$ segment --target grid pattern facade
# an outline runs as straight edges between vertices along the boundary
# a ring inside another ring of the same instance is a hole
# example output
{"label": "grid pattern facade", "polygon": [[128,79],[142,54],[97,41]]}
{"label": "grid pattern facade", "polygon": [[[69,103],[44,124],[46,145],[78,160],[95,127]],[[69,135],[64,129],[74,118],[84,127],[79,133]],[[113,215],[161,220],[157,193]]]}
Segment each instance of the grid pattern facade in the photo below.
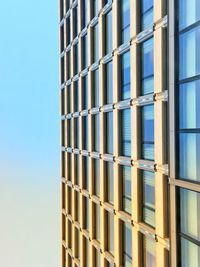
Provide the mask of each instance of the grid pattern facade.
{"label": "grid pattern facade", "polygon": [[168,95],[167,86],[167,52],[166,3],[162,0],[151,1],[125,0],[118,1],[92,0],[82,0],[74,1],[60,0],[60,82],[61,104],[61,161],[62,223],[62,266],[103,266],[165,267],[169,266],[169,222],[168,189],[167,108]]}

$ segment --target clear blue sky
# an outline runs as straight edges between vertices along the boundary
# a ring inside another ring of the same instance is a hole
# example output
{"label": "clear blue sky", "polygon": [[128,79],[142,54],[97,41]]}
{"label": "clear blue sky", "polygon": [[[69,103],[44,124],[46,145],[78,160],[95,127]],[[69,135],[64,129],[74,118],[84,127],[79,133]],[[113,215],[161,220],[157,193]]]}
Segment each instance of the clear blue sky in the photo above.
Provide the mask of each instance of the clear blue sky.
{"label": "clear blue sky", "polygon": [[59,111],[58,36],[58,15],[57,0],[8,0],[0,2],[0,213],[0,266],[7,267],[59,267],[59,204]]}

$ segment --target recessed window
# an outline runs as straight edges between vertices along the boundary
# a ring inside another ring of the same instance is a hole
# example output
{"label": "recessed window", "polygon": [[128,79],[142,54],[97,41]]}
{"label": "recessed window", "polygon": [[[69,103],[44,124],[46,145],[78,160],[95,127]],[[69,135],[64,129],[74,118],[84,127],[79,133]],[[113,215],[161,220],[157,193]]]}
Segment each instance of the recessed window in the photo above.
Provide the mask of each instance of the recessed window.
{"label": "recessed window", "polygon": [[76,221],[80,222],[80,209],[79,196],[79,192],[75,191],[74,194],[75,192],[75,205],[76,209],[75,207],[76,215]]}
{"label": "recessed window", "polygon": [[121,11],[120,17],[121,35],[121,44],[122,44],[130,40],[130,0],[121,0],[120,3],[120,13]]}
{"label": "recessed window", "polygon": [[142,123],[141,132],[142,134],[141,139],[142,145],[141,149],[142,153],[142,158],[148,160],[154,160],[154,105],[146,105],[148,106],[143,106],[141,110]]}
{"label": "recessed window", "polygon": [[61,86],[65,81],[65,70],[64,61],[64,57],[62,57],[61,60],[61,77],[60,82],[61,80]]}
{"label": "recessed window", "polygon": [[72,146],[72,142],[71,138],[72,140],[71,135],[71,119],[67,120],[67,146],[70,147]]}
{"label": "recessed window", "polygon": [[94,204],[94,210],[95,218],[94,216],[95,220],[95,239],[99,241],[100,239],[100,206],[98,204]]}
{"label": "recessed window", "polygon": [[106,211],[107,223],[107,248],[110,253],[114,255],[114,215],[109,212]]}
{"label": "recessed window", "polygon": [[101,267],[101,257],[100,252],[96,249],[94,249],[95,251],[94,250],[95,254],[94,252],[95,258],[95,267]]}
{"label": "recessed window", "polygon": [[84,244],[85,248],[84,252],[85,260],[85,265],[83,266],[91,267],[91,263],[90,252],[90,244],[89,240],[84,237]]}
{"label": "recessed window", "polygon": [[132,267],[132,232],[131,225],[124,223],[122,225],[122,231],[123,249],[123,266],[126,267]]}
{"label": "recessed window", "polygon": [[76,37],[78,34],[78,5],[76,5],[73,9],[73,38],[77,38]]}
{"label": "recessed window", "polygon": [[79,148],[79,118],[74,118],[74,148]]}
{"label": "recessed window", "polygon": [[129,99],[130,97],[130,51],[127,52],[120,56],[121,75],[121,81],[120,96],[120,100],[122,100]]}
{"label": "recessed window", "polygon": [[151,38],[143,43],[141,49],[142,64],[141,73],[141,95],[144,95],[149,94],[154,92],[154,51],[153,47],[154,43],[153,38]]}
{"label": "recessed window", "polygon": [[92,10],[91,15],[91,19],[98,15],[99,7],[99,2],[98,4],[99,0],[92,0],[91,2]]}
{"label": "recessed window", "polygon": [[107,187],[107,201],[112,204],[114,204],[114,184],[113,167],[113,163],[111,162],[105,162],[105,179]]}
{"label": "recessed window", "polygon": [[70,0],[65,0],[66,6],[66,14],[69,9],[70,7]]}
{"label": "recessed window", "polygon": [[105,66],[105,104],[108,104],[113,103],[113,65],[111,60],[110,62],[108,62]]}
{"label": "recessed window", "polygon": [[82,5],[82,10],[81,8],[82,12],[82,17],[81,15],[82,21],[82,29],[86,27],[88,22],[88,0],[83,0],[81,1]]}
{"label": "recessed window", "polygon": [[69,15],[66,19],[66,47],[70,44],[71,40],[71,31],[70,22],[71,24],[70,20],[70,16]]}
{"label": "recessed window", "polygon": [[155,241],[150,239],[151,238],[148,238],[144,236],[143,237],[143,265],[141,266],[146,267],[155,267],[156,265],[156,257],[155,253],[156,255]]}
{"label": "recessed window", "polygon": [[76,154],[74,155],[75,165],[75,181],[76,185],[80,185],[80,156]]}
{"label": "recessed window", "polygon": [[100,163],[99,159],[94,159],[93,162],[93,176],[94,190],[94,194],[99,197],[100,197]]}
{"label": "recessed window", "polygon": [[[199,0],[193,0],[195,1],[187,0],[179,0],[179,29],[181,30],[190,26],[196,22],[200,20],[200,14],[199,9],[200,11],[200,4]],[[191,50],[190,52],[192,52]]]}
{"label": "recessed window", "polygon": [[84,228],[89,231],[90,220],[89,207],[89,199],[86,197],[84,197],[84,201],[85,211],[84,209],[85,213],[85,217]]}
{"label": "recessed window", "polygon": [[77,255],[75,255],[78,260],[80,257],[80,234],[78,229],[76,227],[75,229],[75,233],[76,247],[76,253],[75,254]]}
{"label": "recessed window", "polygon": [[83,130],[82,139],[82,149],[84,150],[88,150],[88,116],[83,116],[82,119],[82,132]]}
{"label": "recessed window", "polygon": [[72,191],[71,187],[68,186],[68,197],[67,198],[68,202],[67,200],[68,204],[68,209],[67,210],[68,214],[70,214],[71,216],[72,212],[71,202],[72,200]]}
{"label": "recessed window", "polygon": [[100,150],[100,129],[99,114],[94,115],[92,116],[93,128],[93,150],[97,152],[101,151]]}
{"label": "recessed window", "polygon": [[66,53],[66,57],[67,71],[67,79],[68,81],[71,77],[71,56],[70,51]]}
{"label": "recessed window", "polygon": [[67,109],[67,113],[71,113],[71,87],[72,86],[68,85],[66,91],[66,97]]}
{"label": "recessed window", "polygon": [[93,107],[98,107],[99,105],[99,69],[97,69],[93,71],[92,74],[92,83],[93,87],[92,92],[92,99]]}
{"label": "recessed window", "polygon": [[71,157],[72,157],[71,153],[67,153],[67,180],[70,180],[71,182],[72,178],[72,172]]}
{"label": "recessed window", "polygon": [[153,26],[153,0],[141,0],[141,30],[144,30],[149,27]]}
{"label": "recessed window", "polygon": [[79,109],[79,86],[78,81],[75,81],[74,84],[74,112],[77,112]]}
{"label": "recessed window", "polygon": [[122,186],[122,209],[126,212],[130,214],[132,213],[132,196],[131,191],[132,193],[131,186],[132,188],[131,179],[131,167],[127,166],[121,166],[121,170]]}
{"label": "recessed window", "polygon": [[68,246],[70,249],[72,246],[72,241],[71,243],[72,237],[72,225],[71,221],[68,220],[68,230],[67,234]]}
{"label": "recessed window", "polygon": [[153,227],[155,227],[155,174],[152,172],[147,171],[143,171],[142,174],[142,201],[143,209],[142,207],[143,213],[143,221],[147,224]]}
{"label": "recessed window", "polygon": [[104,53],[105,55],[111,53],[112,51],[112,10],[108,12],[105,16],[105,26],[104,37],[105,47],[105,51]]}
{"label": "recessed window", "polygon": [[87,34],[83,36],[82,39],[82,69],[84,69],[88,67],[88,34]]}
{"label": "recessed window", "polygon": [[125,109],[121,111],[120,112],[120,144],[121,150],[120,148],[121,154],[120,152],[121,156],[125,156],[130,157],[131,155],[131,124],[130,109]]}
{"label": "recessed window", "polygon": [[79,62],[78,64],[79,60],[78,53],[78,44],[77,44],[75,45],[74,46],[74,63],[73,61],[74,65],[74,77],[77,73],[78,74],[79,69],[78,71]]}
{"label": "recessed window", "polygon": [[60,47],[61,53],[64,49],[64,26],[61,26],[60,29]]}
{"label": "recessed window", "polygon": [[87,110],[88,108],[88,75],[87,75],[83,77],[82,80],[82,108],[83,110]]}
{"label": "recessed window", "polygon": [[64,4],[63,0],[60,0],[60,20],[62,20],[64,13]]}
{"label": "recessed window", "polygon": [[105,113],[106,130],[106,148],[105,152],[109,154],[113,154],[113,112],[109,112]]}
{"label": "recessed window", "polygon": [[92,29],[92,53],[93,51],[92,58],[92,63],[93,63],[97,61],[98,61],[99,57],[99,47],[98,32],[98,24],[96,24]]}
{"label": "recessed window", "polygon": [[83,159],[83,183],[84,185],[83,184],[84,189],[89,190],[89,158],[87,156],[83,156],[82,161]]}

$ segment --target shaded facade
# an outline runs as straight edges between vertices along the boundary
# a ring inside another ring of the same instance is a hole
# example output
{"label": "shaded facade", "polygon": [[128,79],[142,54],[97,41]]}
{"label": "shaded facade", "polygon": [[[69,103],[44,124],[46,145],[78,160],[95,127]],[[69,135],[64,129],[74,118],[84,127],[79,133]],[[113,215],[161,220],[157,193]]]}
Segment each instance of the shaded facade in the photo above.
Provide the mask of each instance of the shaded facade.
{"label": "shaded facade", "polygon": [[119,1],[91,0],[80,0],[76,1],[60,0],[60,88],[61,110],[61,168],[62,242],[62,266],[93,266],[176,267],[200,267],[200,196],[198,144],[200,138],[198,97],[200,88],[200,53],[198,49],[200,42],[200,5],[198,1],[180,0],[167,2],[162,0],[123,0]]}

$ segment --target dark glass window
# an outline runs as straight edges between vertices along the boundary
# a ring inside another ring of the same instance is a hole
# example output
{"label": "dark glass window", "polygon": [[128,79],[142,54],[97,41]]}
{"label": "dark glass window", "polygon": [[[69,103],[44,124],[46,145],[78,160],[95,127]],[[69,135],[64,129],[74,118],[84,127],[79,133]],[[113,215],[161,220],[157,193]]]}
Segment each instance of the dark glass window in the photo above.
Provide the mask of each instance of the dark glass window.
{"label": "dark glass window", "polygon": [[95,215],[94,219],[95,217],[95,239],[99,241],[100,239],[100,206],[98,204],[94,204],[94,209]]}
{"label": "dark glass window", "polygon": [[71,113],[71,87],[69,84],[67,87],[66,94],[67,108],[67,113]]}
{"label": "dark glass window", "polygon": [[79,64],[78,61],[79,63],[78,52],[78,44],[77,44],[75,45],[74,46],[74,63],[73,61],[74,65],[74,75],[78,74],[79,69],[78,71]]}
{"label": "dark glass window", "polygon": [[64,1],[62,0],[60,0],[60,20],[62,20],[64,13]]}
{"label": "dark glass window", "polygon": [[87,110],[88,108],[88,75],[87,75],[83,77],[82,80],[82,106],[83,110]]}
{"label": "dark glass window", "polygon": [[99,0],[93,0],[91,1],[92,9],[92,14],[90,15],[92,15],[91,19],[98,15],[99,8],[98,4],[99,5],[98,1],[99,3]]}
{"label": "dark glass window", "polygon": [[60,26],[60,47],[61,53],[64,49],[64,24],[61,28]]}
{"label": "dark glass window", "polygon": [[61,83],[62,85],[65,81],[65,77],[64,73],[65,73],[64,61],[64,57],[62,57],[61,60]]}
{"label": "dark glass window", "polygon": [[84,69],[88,67],[88,36],[87,34],[83,36],[82,39],[82,69]]}
{"label": "dark glass window", "polygon": [[61,123],[62,127],[61,125],[62,135],[62,146],[65,146],[65,122],[63,119]]}
{"label": "dark glass window", "polygon": [[98,61],[99,57],[99,47],[98,32],[98,24],[96,24],[92,29],[93,44],[93,48],[92,50],[93,52],[93,56],[92,61],[93,63],[97,61]]}
{"label": "dark glass window", "polygon": [[74,112],[78,111],[79,109],[79,86],[78,81],[75,81],[74,84]]}
{"label": "dark glass window", "polygon": [[105,112],[106,124],[106,153],[111,154],[113,154],[113,112],[107,112],[106,114]]}
{"label": "dark glass window", "polygon": [[141,95],[144,95],[155,92],[154,91],[154,51],[153,47],[154,43],[153,38],[151,38],[143,43],[141,49],[142,64],[141,79]]}
{"label": "dark glass window", "polygon": [[120,141],[121,149],[121,155],[124,156],[131,156],[131,124],[130,109],[126,109],[121,111],[120,112],[120,137],[121,143]]}
{"label": "dark glass window", "polygon": [[82,119],[82,126],[83,130],[82,141],[82,149],[84,150],[88,150],[88,116],[83,116]]}
{"label": "dark glass window", "polygon": [[88,22],[88,0],[82,0],[82,29],[86,27]]}
{"label": "dark glass window", "polygon": [[74,148],[79,148],[79,118],[74,118]]}
{"label": "dark glass window", "polygon": [[74,156],[75,162],[75,181],[76,185],[79,185],[80,187],[80,156],[75,154]]}
{"label": "dark glass window", "polygon": [[70,52],[71,51],[67,52],[66,56],[67,58],[66,62],[67,61],[66,65],[67,63],[67,79],[68,81],[71,77],[71,57]]}
{"label": "dark glass window", "polygon": [[87,238],[84,238],[85,249],[84,253],[85,259],[85,265],[83,266],[91,267],[90,251],[90,246],[89,242]]}
{"label": "dark glass window", "polygon": [[78,5],[76,5],[73,9],[73,38],[75,38],[78,34]]}
{"label": "dark glass window", "polygon": [[69,10],[70,6],[70,0],[66,0],[65,3],[66,1],[66,14],[68,10]]}
{"label": "dark glass window", "polygon": [[70,202],[71,204],[72,198],[72,191],[71,187],[68,187],[68,214],[72,214],[72,208]]}
{"label": "dark glass window", "polygon": [[121,89],[120,96],[121,100],[124,100],[130,98],[130,50],[122,55],[120,59],[121,71]]}
{"label": "dark glass window", "polygon": [[100,148],[100,131],[99,122],[100,124],[99,119],[99,114],[94,115],[92,116],[93,122],[93,128],[94,132],[93,137],[94,137],[93,148],[94,151],[99,152]]}
{"label": "dark glass window", "polygon": [[120,7],[121,15],[120,19],[121,27],[121,44],[122,44],[130,40],[130,0],[121,0],[120,3]]}
{"label": "dark glass window", "polygon": [[108,104],[113,103],[113,65],[111,60],[110,62],[108,62],[105,66],[105,104]]}
{"label": "dark glass window", "polygon": [[66,107],[65,103],[65,99],[66,101],[65,96],[65,90],[63,90],[65,89],[61,90],[61,115],[65,115],[65,105]]}
{"label": "dark glass window", "polygon": [[80,234],[78,229],[76,228],[75,227],[75,232],[76,246],[76,258],[79,259],[80,257]]}
{"label": "dark glass window", "polygon": [[76,221],[80,222],[80,208],[79,195],[80,195],[79,192],[75,191],[74,190],[75,196],[75,209],[76,217]]}
{"label": "dark glass window", "polygon": [[89,190],[89,160],[87,156],[83,156],[82,161],[83,159],[83,179],[84,189]]}
{"label": "dark glass window", "polygon": [[67,120],[67,146],[70,147],[72,146],[71,133],[71,119],[69,120]]}
{"label": "dark glass window", "polygon": [[148,160],[154,160],[154,105],[146,105],[148,106],[143,106],[141,110],[142,118],[142,128],[141,126],[142,138],[141,136],[142,144],[141,150],[142,152],[142,158]]}
{"label": "dark glass window", "polygon": [[105,29],[104,34],[105,34],[104,38],[105,44],[105,53],[104,53],[105,55],[111,53],[112,51],[112,10],[106,14],[105,17]]}
{"label": "dark glass window", "polygon": [[71,221],[68,220],[68,231],[67,235],[68,239],[68,247],[71,248],[72,246],[72,241],[71,243],[72,239],[72,225]]}
{"label": "dark glass window", "polygon": [[94,187],[94,194],[99,197],[100,197],[100,161],[98,159],[94,159],[93,162],[94,165],[93,166],[94,169],[93,170]]}
{"label": "dark glass window", "polygon": [[67,180],[70,180],[71,182],[72,178],[72,168],[71,161],[72,163],[71,158],[71,153],[67,153]]}
{"label": "dark glass window", "polygon": [[92,93],[92,101],[93,107],[98,107],[99,105],[99,69],[97,69],[93,71],[92,74],[92,86],[93,84]]}
{"label": "dark glass window", "polygon": [[156,255],[155,257],[156,252],[155,245],[155,241],[148,238],[144,236],[143,237],[143,251],[142,249],[143,255],[143,265],[141,266],[146,267],[156,267]]}
{"label": "dark glass window", "polygon": [[123,229],[122,230],[123,250],[123,266],[126,267],[132,267],[132,232],[131,225],[124,223],[122,225]]}
{"label": "dark glass window", "polygon": [[141,0],[141,30],[144,30],[150,26],[154,25],[153,24],[154,19],[153,18],[153,0]]}
{"label": "dark glass window", "polygon": [[131,214],[132,212],[132,198],[131,191],[132,193],[131,186],[131,167],[125,166],[121,166],[121,170],[122,184],[122,209],[128,213]]}
{"label": "dark glass window", "polygon": [[106,212],[107,216],[107,243],[108,248],[107,248],[110,253],[113,254],[114,254],[114,215],[109,212]]}
{"label": "dark glass window", "polygon": [[69,15],[66,19],[66,47],[70,44],[71,40],[71,32],[70,21],[70,17]]}
{"label": "dark glass window", "polygon": [[86,197],[84,197],[85,207],[85,225],[84,223],[85,229],[87,229],[89,231],[90,220],[89,207],[89,199]]}
{"label": "dark glass window", "polygon": [[142,174],[142,196],[143,214],[143,221],[149,225],[153,227],[155,227],[155,174],[152,172],[147,171],[143,171]]}
{"label": "dark glass window", "polygon": [[107,201],[112,204],[114,204],[114,184],[113,167],[113,163],[111,162],[105,162],[105,172],[106,176],[107,192]]}

